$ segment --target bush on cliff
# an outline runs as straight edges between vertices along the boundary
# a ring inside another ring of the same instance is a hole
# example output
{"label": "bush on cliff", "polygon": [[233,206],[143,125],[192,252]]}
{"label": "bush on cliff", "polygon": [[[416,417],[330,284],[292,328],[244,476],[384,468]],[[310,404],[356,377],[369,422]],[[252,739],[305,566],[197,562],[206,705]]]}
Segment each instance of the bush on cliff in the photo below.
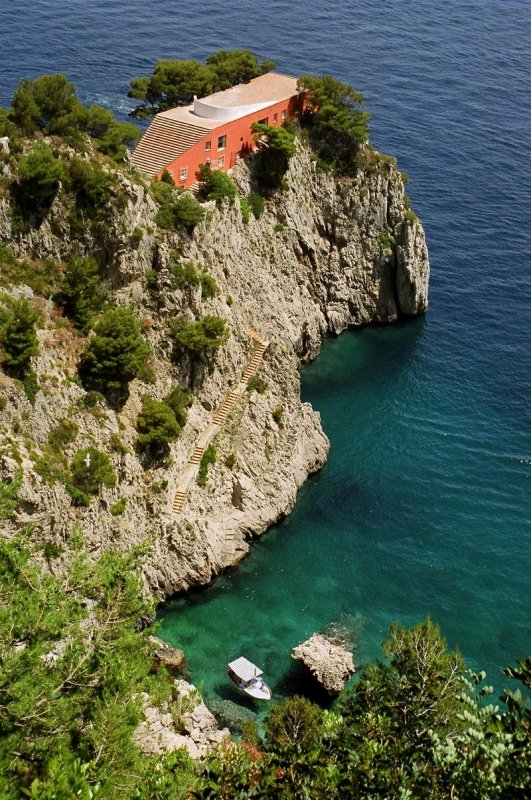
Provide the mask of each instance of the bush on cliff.
{"label": "bush on cliff", "polygon": [[81,257],[76,253],[68,259],[65,271],[62,276],[60,291],[55,295],[54,300],[63,306],[66,316],[70,318],[81,331],[87,331],[91,325],[95,314],[101,310],[105,301],[106,294],[102,286],[98,265],[92,257]]}
{"label": "bush on cliff", "polygon": [[117,121],[111,111],[97,105],[87,108],[77,99],[75,86],[62,74],[40,76],[33,80],[22,80],[15,91],[9,116],[13,123],[27,136],[32,136],[37,132],[64,137],[74,146],[83,146],[83,134],[91,135],[101,152],[118,160],[123,160],[127,147],[132,147],[140,136],[140,130],[134,125]]}
{"label": "bush on cliff", "polygon": [[150,352],[148,344],[141,335],[139,322],[127,308],[122,307],[106,311],[95,327],[95,335],[89,341],[80,361],[79,372],[84,387],[104,393],[121,390],[131,380],[138,376]]}
{"label": "bush on cliff", "polygon": [[206,315],[203,319],[190,323],[180,318],[176,318],[172,324],[173,351],[174,357],[178,358],[185,353],[195,356],[217,349],[227,342],[230,332],[226,320],[218,316]]}
{"label": "bush on cliff", "polygon": [[165,449],[170,442],[179,436],[181,428],[172,409],[165,402],[156,400],[145,395],[142,399],[142,407],[137,419],[138,441],[140,446],[153,452]]}
{"label": "bush on cliff", "polygon": [[0,340],[3,363],[16,375],[22,378],[29,368],[31,357],[37,354],[39,348],[36,328],[41,318],[39,313],[23,298],[15,301],[10,301],[6,309],[0,312]]}
{"label": "bush on cliff", "polygon": [[300,122],[308,131],[311,144],[322,162],[333,165],[339,174],[354,175],[356,171],[355,157],[361,143],[368,141],[368,123],[371,116],[363,110],[363,96],[354,90],[352,86],[327,75],[321,76],[303,75],[298,82],[298,88],[306,93],[306,106]]}
{"label": "bush on cliff", "polygon": [[55,197],[64,174],[63,164],[55,158],[51,147],[43,142],[35,142],[27,155],[19,159],[18,166],[18,176],[11,188],[19,208],[28,213],[35,209],[49,206]]}
{"label": "bush on cliff", "polygon": [[212,170],[209,164],[202,164],[196,174],[199,184],[201,194],[208,200],[215,200],[218,207],[222,204],[223,199],[227,199],[232,203],[237,194],[236,187],[228,175],[218,170]]}
{"label": "bush on cliff", "polygon": [[254,123],[251,125],[258,151],[256,163],[256,174],[261,185],[268,189],[276,189],[281,187],[284,176],[288,168],[290,158],[296,153],[295,133],[284,127],[276,127],[258,123]]}
{"label": "bush on cliff", "polygon": [[164,175],[160,181],[154,181],[151,187],[153,196],[159,206],[155,219],[156,223],[162,228],[171,230],[183,225],[190,233],[194,228],[204,217],[204,210],[200,203],[193,197],[174,185],[173,181],[164,180]]}
{"label": "bush on cliff", "polygon": [[93,447],[86,447],[76,452],[72,460],[71,468],[72,484],[80,491],[88,495],[94,495],[98,493],[103,486],[110,488],[116,486],[116,476],[109,457],[103,452]]}

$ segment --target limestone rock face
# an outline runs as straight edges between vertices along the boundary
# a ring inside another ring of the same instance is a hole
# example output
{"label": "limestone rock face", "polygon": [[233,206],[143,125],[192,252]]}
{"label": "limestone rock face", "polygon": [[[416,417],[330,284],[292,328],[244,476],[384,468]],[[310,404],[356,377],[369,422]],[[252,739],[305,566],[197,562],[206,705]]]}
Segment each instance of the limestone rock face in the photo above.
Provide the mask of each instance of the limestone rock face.
{"label": "limestone rock face", "polygon": [[176,681],[178,697],[186,709],[178,721],[167,709],[149,706],[149,695],[144,693],[142,697],[144,709],[144,719],[135,732],[134,739],[139,748],[146,754],[155,755],[171,752],[184,747],[193,759],[203,759],[209,750],[214,749],[230,736],[228,729],[219,729],[215,717],[198,697],[195,688],[184,680]]}
{"label": "limestone rock face", "polygon": [[338,694],[343,688],[347,680],[355,671],[352,654],[343,644],[337,643],[320,633],[314,633],[309,639],[293,649],[292,658],[301,661],[311,672],[324,689],[331,694]]}
{"label": "limestone rock face", "polygon": [[[109,546],[127,547],[149,541],[152,547],[143,567],[147,588],[159,598],[210,581],[213,576],[247,555],[251,539],[290,512],[303,481],[325,463],[329,444],[316,412],[300,399],[299,365],[316,357],[324,336],[373,321],[388,322],[426,310],[429,267],[422,225],[408,207],[400,174],[392,164],[384,170],[361,172],[354,179],[337,179],[317,171],[309,151],[300,144],[286,175],[285,188],[267,201],[263,215],[244,224],[238,200],[209,210],[192,235],[158,229],[155,219],[157,207],[144,186],[120,178],[127,201],[121,210],[109,213],[104,232],[91,230],[75,243],[80,253],[98,256],[115,302],[133,305],[145,323],[145,335],[152,348],[153,385],[132,380],[126,404],[118,410],[100,402],[92,409],[84,405],[85,391],[72,380],[84,342],[73,329],[57,324],[53,302],[38,299],[45,323],[39,332],[40,352],[31,363],[41,385],[32,406],[18,383],[0,372],[0,392],[8,402],[0,411],[0,426],[13,432],[0,450],[0,479],[10,480],[19,468],[23,469],[22,504],[8,534],[28,525],[35,542],[54,544],[46,565],[59,575],[68,557],[74,526],[82,530],[87,550],[96,556]],[[62,482],[50,480],[35,464],[47,458],[48,435],[62,419],[74,419],[79,429],[74,442],[65,449],[66,458],[88,443],[109,453],[118,478],[116,488],[105,488],[88,508],[75,508]],[[269,342],[259,373],[265,391],[246,391],[216,438],[217,459],[203,488],[194,483],[178,518],[171,512],[175,490],[197,440],[208,425],[213,412],[237,383],[251,354],[250,325]],[[144,393],[160,399],[177,383],[191,387],[195,397],[186,426],[171,447],[168,462],[145,468],[137,449],[136,421]],[[73,247],[66,210],[58,196],[42,224],[25,234],[13,233],[6,199],[0,196],[0,237],[18,257],[64,260]],[[232,333],[227,343],[206,364],[174,366],[170,357],[169,318],[180,314],[190,321],[210,313],[225,317]],[[215,278],[221,293],[205,302],[198,287],[173,288],[167,262],[175,249]],[[253,186],[252,159],[239,161],[232,176],[244,193]],[[164,306],[155,303],[145,278],[155,269]],[[131,248],[129,238],[139,226],[144,236]],[[115,516],[110,512],[117,500],[126,500],[121,514]]]}

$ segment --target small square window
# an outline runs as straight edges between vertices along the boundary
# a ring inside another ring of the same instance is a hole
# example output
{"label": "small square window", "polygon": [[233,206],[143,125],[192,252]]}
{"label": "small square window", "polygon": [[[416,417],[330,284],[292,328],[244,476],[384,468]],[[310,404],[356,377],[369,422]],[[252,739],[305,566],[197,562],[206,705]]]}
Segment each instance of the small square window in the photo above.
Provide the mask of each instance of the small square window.
{"label": "small square window", "polygon": [[220,169],[224,167],[225,162],[225,158],[224,156],[220,156],[218,160],[218,168]]}
{"label": "small square window", "polygon": [[281,121],[284,122],[286,118],[286,112],[284,109],[281,113]]}
{"label": "small square window", "polygon": [[188,177],[188,168],[184,167],[186,168],[181,168],[179,171],[179,181],[185,181]]}
{"label": "small square window", "polygon": [[273,116],[273,123],[276,124],[278,123],[278,113],[274,113]]}
{"label": "small square window", "polygon": [[205,142],[205,151],[210,151],[212,145],[211,140]]}
{"label": "small square window", "polygon": [[225,149],[226,145],[226,139],[227,139],[226,135],[223,135],[218,137],[218,150]]}
{"label": "small square window", "polygon": [[268,117],[258,120],[258,124],[268,125]]}

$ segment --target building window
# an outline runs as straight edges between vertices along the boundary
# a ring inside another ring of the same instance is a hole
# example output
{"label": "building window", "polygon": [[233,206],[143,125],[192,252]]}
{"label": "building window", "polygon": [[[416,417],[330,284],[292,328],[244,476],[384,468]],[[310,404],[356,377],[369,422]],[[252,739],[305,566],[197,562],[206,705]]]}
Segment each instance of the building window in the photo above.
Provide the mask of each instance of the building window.
{"label": "building window", "polygon": [[284,109],[281,113],[281,121],[284,122],[286,118],[286,112]]}
{"label": "building window", "polygon": [[220,156],[218,160],[218,168],[220,169],[224,167],[225,162],[225,158],[224,156]]}
{"label": "building window", "polygon": [[277,124],[278,122],[278,113],[274,113],[273,116],[273,124]]}
{"label": "building window", "polygon": [[218,146],[217,144],[218,150],[220,150],[225,149],[226,145],[226,139],[227,139],[226,135],[223,135],[218,137]]}
{"label": "building window", "polygon": [[185,181],[188,177],[188,169],[189,168],[185,167],[184,168],[180,168],[179,173],[179,181]]}
{"label": "building window", "polygon": [[205,151],[210,151],[211,149],[211,140],[209,140],[205,142]]}
{"label": "building window", "polygon": [[267,125],[268,125],[268,117],[258,120],[258,124]]}

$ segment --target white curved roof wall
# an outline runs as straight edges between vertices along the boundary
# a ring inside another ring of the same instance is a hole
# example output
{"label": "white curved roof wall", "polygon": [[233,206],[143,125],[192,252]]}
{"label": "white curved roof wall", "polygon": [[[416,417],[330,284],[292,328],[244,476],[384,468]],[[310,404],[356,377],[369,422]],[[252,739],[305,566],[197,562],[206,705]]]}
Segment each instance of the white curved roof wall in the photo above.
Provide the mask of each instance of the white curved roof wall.
{"label": "white curved roof wall", "polygon": [[260,110],[271,104],[269,103],[259,103],[229,107],[222,107],[194,97],[193,111],[194,115],[210,120],[227,121],[237,119]]}

